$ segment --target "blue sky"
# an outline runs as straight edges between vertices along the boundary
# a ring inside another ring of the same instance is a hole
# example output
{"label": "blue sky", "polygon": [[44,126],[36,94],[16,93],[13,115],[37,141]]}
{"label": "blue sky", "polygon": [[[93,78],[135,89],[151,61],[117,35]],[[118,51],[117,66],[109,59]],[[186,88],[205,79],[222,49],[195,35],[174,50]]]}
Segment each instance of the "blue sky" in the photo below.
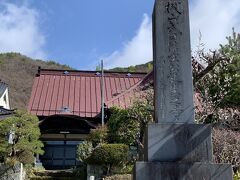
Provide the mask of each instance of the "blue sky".
{"label": "blue sky", "polygon": [[[104,59],[106,68],[110,68],[118,66],[126,66],[144,63],[152,59],[151,28],[151,17],[154,0],[77,0],[0,0],[0,52],[19,52],[30,57],[47,60],[53,60],[63,64],[67,64],[77,69],[95,69],[101,59]],[[195,0],[190,2],[190,12],[192,47],[193,51],[198,43],[199,31],[202,35],[202,41],[205,45],[206,49],[210,48],[213,49],[218,47],[218,44],[224,42],[226,36],[231,34],[231,28],[235,27],[236,31],[240,31],[240,0],[234,0],[229,1],[223,0]]]}

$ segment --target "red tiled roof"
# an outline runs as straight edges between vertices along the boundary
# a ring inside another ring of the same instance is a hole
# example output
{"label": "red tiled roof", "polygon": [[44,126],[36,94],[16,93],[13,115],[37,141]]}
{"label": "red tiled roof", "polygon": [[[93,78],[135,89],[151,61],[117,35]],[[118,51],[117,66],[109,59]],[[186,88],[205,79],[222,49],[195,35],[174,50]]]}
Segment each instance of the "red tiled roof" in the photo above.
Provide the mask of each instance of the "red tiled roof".
{"label": "red tiled roof", "polygon": [[[101,82],[101,76],[95,71],[69,71],[65,72],[64,70],[52,70],[42,69],[35,78],[30,99],[28,106],[28,111],[38,116],[48,116],[58,114],[70,114],[82,117],[95,117],[100,113],[101,107],[101,90],[100,86]],[[140,84],[146,75],[146,73],[130,73],[132,74],[116,72],[104,72],[105,98],[106,107],[119,106],[124,108],[129,106],[134,93],[133,89]]]}
{"label": "red tiled roof", "polygon": [[145,74],[145,76],[137,83],[130,88],[125,91],[114,98],[107,102],[108,105],[112,105],[112,103],[119,101],[120,103],[120,107],[128,107],[133,104],[130,101],[126,103],[128,105],[126,106],[121,105],[121,102],[123,102],[126,100],[124,99],[129,99],[129,97],[137,98],[138,97],[134,95],[136,95],[143,90],[147,88],[144,88],[146,87],[148,88],[153,82],[153,71],[150,72]]}

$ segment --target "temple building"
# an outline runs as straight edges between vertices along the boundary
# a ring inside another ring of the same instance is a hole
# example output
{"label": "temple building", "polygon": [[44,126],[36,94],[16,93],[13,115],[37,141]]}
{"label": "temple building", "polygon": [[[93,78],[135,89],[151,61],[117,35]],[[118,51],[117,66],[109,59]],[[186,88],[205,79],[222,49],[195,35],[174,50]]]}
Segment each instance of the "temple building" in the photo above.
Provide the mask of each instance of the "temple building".
{"label": "temple building", "polygon": [[[31,96],[28,105],[28,112],[34,115],[37,115],[40,121],[41,139],[45,145],[44,149],[46,153],[42,156],[40,156],[40,161],[46,169],[60,169],[69,168],[78,165],[79,163],[76,159],[76,151],[77,145],[84,141],[90,130],[95,128],[101,124],[101,72],[95,71],[58,70],[48,69],[39,69],[34,79]],[[128,107],[134,102],[136,95],[143,90],[153,85],[153,70],[149,73],[110,72],[106,71],[104,74],[104,87],[105,121],[108,121],[108,109],[113,106],[124,108]],[[196,91],[194,96],[196,110],[201,112],[201,98]]]}
{"label": "temple building", "polygon": [[[73,167],[79,163],[76,159],[76,146],[85,139],[90,130],[101,124],[101,81],[102,77],[100,72],[96,71],[54,70],[40,68],[34,79],[31,95],[28,106],[28,110],[32,115],[37,115],[40,121],[41,139],[45,145],[44,149],[46,153],[42,156],[40,156],[40,161],[46,169],[60,169]],[[129,106],[133,101],[135,90],[138,86],[145,81],[147,77],[145,73],[108,72],[104,72],[104,86],[105,119],[107,122],[107,112],[109,107],[116,106],[124,108]]]}

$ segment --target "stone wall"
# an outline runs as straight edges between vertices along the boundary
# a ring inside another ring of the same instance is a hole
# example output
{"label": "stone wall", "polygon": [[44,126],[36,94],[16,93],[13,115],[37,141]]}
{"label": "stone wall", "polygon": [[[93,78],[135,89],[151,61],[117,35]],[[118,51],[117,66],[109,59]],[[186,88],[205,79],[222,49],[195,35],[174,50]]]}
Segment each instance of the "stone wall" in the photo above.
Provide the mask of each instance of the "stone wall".
{"label": "stone wall", "polygon": [[21,164],[16,165],[13,167],[7,167],[6,165],[2,164],[0,164],[0,179],[3,180],[24,180],[25,178],[25,173],[23,170],[22,174],[22,178],[20,177],[21,171]]}

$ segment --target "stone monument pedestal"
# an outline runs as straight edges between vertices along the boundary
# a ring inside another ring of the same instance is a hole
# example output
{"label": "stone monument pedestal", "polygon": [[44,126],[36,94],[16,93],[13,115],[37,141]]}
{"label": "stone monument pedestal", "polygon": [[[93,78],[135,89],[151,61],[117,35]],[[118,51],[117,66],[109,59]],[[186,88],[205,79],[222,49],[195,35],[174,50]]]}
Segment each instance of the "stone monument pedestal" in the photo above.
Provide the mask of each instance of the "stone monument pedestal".
{"label": "stone monument pedestal", "polygon": [[172,162],[191,162],[189,163],[196,162],[212,162],[212,155],[211,132],[211,126],[209,125],[190,124],[182,123],[152,123],[154,124],[149,124],[147,128],[146,133],[144,144],[145,149],[144,156],[144,160],[147,161]]}
{"label": "stone monument pedestal", "polygon": [[144,159],[146,160],[135,163],[133,179],[136,180],[232,180],[232,166],[229,164],[212,164],[212,159],[211,125],[188,124],[180,123],[175,124],[165,123],[157,123],[155,124],[149,124],[146,131]]}
{"label": "stone monument pedestal", "polygon": [[134,168],[134,174],[133,179],[136,180],[231,180],[232,178],[232,169],[230,164],[221,164],[203,163],[199,162],[195,163],[188,163],[168,162],[137,162]]}

